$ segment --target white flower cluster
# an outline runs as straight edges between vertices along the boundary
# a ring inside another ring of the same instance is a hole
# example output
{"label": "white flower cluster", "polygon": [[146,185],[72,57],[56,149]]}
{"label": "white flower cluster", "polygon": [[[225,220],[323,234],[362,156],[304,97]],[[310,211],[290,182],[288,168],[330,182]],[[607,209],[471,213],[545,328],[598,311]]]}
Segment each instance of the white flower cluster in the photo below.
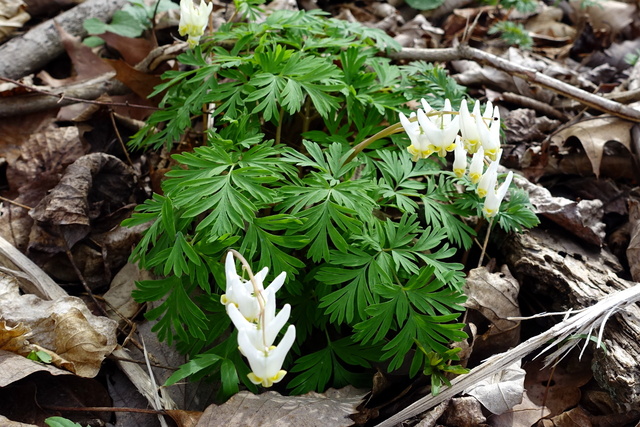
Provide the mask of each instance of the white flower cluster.
{"label": "white flower cluster", "polygon": [[267,289],[264,289],[263,283],[268,271],[267,267],[254,275],[249,271],[250,280],[245,280],[237,275],[233,252],[229,252],[225,261],[226,284],[226,294],[221,296],[221,303],[226,306],[227,313],[238,330],[238,343],[240,351],[248,360],[252,371],[247,377],[255,384],[261,384],[265,387],[269,387],[278,382],[285,376],[286,372],[281,369],[283,362],[295,339],[295,325],[290,325],[278,346],[273,345],[278,334],[289,319],[291,307],[288,303],[276,314],[276,301],[275,294],[283,286],[286,276],[285,271],[277,276]]}
{"label": "white flower cluster", "polygon": [[[407,117],[400,112],[400,121],[412,143],[407,149],[415,161],[426,158],[435,153],[444,158],[448,152],[454,151],[453,172],[460,178],[467,172],[468,155],[473,155],[468,170],[468,175],[473,184],[477,184],[476,193],[485,200],[483,211],[487,217],[493,217],[498,213],[500,205],[507,192],[514,173],[510,172],[504,182],[496,190],[497,180],[497,169],[502,152],[500,148],[500,116],[498,107],[493,107],[490,100],[487,104],[483,115],[480,110],[480,103],[476,101],[472,113],[469,112],[466,100],[462,100],[459,112],[452,111],[451,102],[446,98],[443,111],[435,111],[424,98],[421,101],[423,108]],[[484,170],[485,160],[489,166]]]}
{"label": "white flower cluster", "polygon": [[200,5],[195,7],[192,0],[181,0],[180,5],[180,16],[179,29],[178,29],[180,36],[188,35],[188,43],[191,48],[195,47],[199,42],[204,33],[209,21],[209,16],[212,12],[213,4],[212,2],[207,3],[206,0],[200,0]]}

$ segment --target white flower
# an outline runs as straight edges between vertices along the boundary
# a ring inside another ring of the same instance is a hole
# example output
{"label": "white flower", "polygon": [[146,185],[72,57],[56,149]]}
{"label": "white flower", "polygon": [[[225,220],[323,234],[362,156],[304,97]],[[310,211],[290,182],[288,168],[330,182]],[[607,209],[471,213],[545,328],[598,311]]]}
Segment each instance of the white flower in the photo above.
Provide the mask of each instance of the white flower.
{"label": "white flower", "polygon": [[402,113],[399,114],[400,121],[405,131],[410,138],[411,144],[407,149],[413,157],[413,161],[415,161],[429,157],[434,152],[429,149],[429,142],[426,136],[422,130],[419,123],[415,121],[408,120],[415,117],[415,113],[411,113],[410,117],[408,118]]}
{"label": "white flower", "polygon": [[484,149],[485,155],[492,160],[496,160],[497,153],[500,149],[500,115],[498,107],[495,107],[493,112],[492,121],[488,132],[486,136],[482,140],[482,145]]}
{"label": "white flower", "polygon": [[456,136],[456,145],[454,150],[454,154],[453,171],[458,178],[461,178],[465,174],[467,166],[467,153],[463,145],[460,140],[460,136]]}
{"label": "white flower", "polygon": [[424,110],[418,110],[417,115],[418,121],[429,142],[428,148],[437,153],[441,157],[445,157],[447,152],[452,152],[455,148],[455,139],[460,129],[459,124],[459,115],[452,118],[452,114],[445,114],[446,111],[452,112],[450,99],[445,100],[443,112],[436,114],[428,115],[432,110],[426,99],[421,100]]}
{"label": "white flower", "polygon": [[478,182],[478,185],[476,189],[477,194],[482,198],[486,197],[489,192],[494,190],[497,179],[497,170],[498,162],[494,160],[489,166]]}
{"label": "white flower", "polygon": [[469,177],[472,183],[476,184],[480,179],[483,173],[484,161],[484,149],[480,146],[477,151],[473,155],[472,160],[469,169]]}
{"label": "white flower", "polygon": [[513,172],[510,171],[502,185],[497,190],[493,189],[489,192],[485,200],[483,210],[486,216],[490,218],[494,216],[498,213],[501,203],[507,192],[512,180]]}
{"label": "white flower", "polygon": [[181,36],[188,35],[188,43],[191,48],[195,47],[199,42],[208,24],[209,16],[212,11],[213,3],[201,0],[199,6],[194,6],[193,1],[191,0],[181,0],[180,5],[181,15],[179,25],[179,33]]}
{"label": "white flower", "polygon": [[278,346],[271,346],[267,348],[258,349],[253,346],[247,330],[239,330],[238,335],[238,341],[239,347],[242,353],[248,360],[252,371],[248,376],[250,380],[255,384],[261,384],[265,387],[269,387],[278,382],[286,375],[286,371],[281,369],[283,362],[295,339],[295,325],[290,325]]}
{"label": "white flower", "polygon": [[262,349],[271,347],[281,329],[283,328],[289,318],[291,310],[291,306],[287,303],[277,315],[275,315],[276,304],[274,298],[270,298],[266,304],[264,317],[257,323],[250,322],[243,316],[235,305],[231,304],[227,307],[227,313],[236,327],[240,331],[245,331],[254,348],[258,349]]}
{"label": "white flower", "polygon": [[[229,308],[229,304],[234,304],[242,315],[250,322],[256,321],[260,313],[260,304],[255,294],[252,282],[242,279],[237,275],[233,254],[229,252],[225,262],[226,284],[226,293],[221,296],[221,303]],[[275,293],[283,286],[286,276],[286,272],[283,272],[275,278],[265,291],[263,283],[268,271],[266,267],[254,275],[254,280],[266,303],[271,298],[275,298]]]}
{"label": "white flower", "polygon": [[480,115],[480,105],[479,100],[475,102],[472,116],[469,112],[466,99],[463,99],[459,110],[460,122],[460,129],[463,143],[468,152],[474,154],[483,143],[485,139],[489,138],[489,128],[485,119],[490,118],[493,111],[492,103],[488,100],[485,110],[484,115]]}

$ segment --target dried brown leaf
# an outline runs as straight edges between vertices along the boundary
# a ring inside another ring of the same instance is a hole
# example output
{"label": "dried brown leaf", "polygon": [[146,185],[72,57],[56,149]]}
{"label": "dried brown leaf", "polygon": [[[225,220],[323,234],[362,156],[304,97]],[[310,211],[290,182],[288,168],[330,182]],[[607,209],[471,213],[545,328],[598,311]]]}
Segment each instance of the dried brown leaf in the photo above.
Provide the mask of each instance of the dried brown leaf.
{"label": "dried brown leaf", "polygon": [[287,397],[271,391],[259,395],[255,395],[249,392],[241,392],[237,394],[224,404],[219,406],[212,405],[207,408],[196,427],[240,426],[263,427],[323,427],[330,426],[334,427],[349,426],[353,423],[349,417],[365,394],[350,386],[338,390],[330,389],[323,394],[311,392],[301,396],[293,396]]}
{"label": "dried brown leaf", "polygon": [[134,66],[144,60],[154,47],[153,43],[145,39],[127,37],[117,34],[109,32],[98,35],[107,43],[107,45],[118,51],[128,65]]}
{"label": "dried brown leaf", "polygon": [[547,416],[550,412],[548,408],[539,405],[531,401],[528,396],[527,391],[525,392],[521,403],[514,406],[509,412],[491,417],[492,427],[529,427],[533,425],[539,420]]}
{"label": "dried brown leaf", "polygon": [[607,142],[611,141],[615,141],[619,142],[631,152],[631,129],[635,124],[615,117],[606,117],[604,118],[596,118],[581,121],[566,128],[557,133],[552,137],[552,141],[560,145],[564,144],[568,138],[573,137],[577,138],[581,143],[591,163],[594,174],[599,177],[604,147]]}
{"label": "dried brown leaf", "polygon": [[25,11],[25,3],[21,0],[0,0],[0,42],[4,41],[7,37],[20,28],[32,17]]}
{"label": "dried brown leaf", "polygon": [[481,425],[486,422],[486,418],[483,414],[481,405],[475,398],[467,396],[468,397],[460,397],[451,399],[449,406],[442,417],[442,420],[446,426],[472,427]]}
{"label": "dried brown leaf", "polygon": [[517,299],[519,291],[519,283],[510,273],[507,266],[503,266],[501,273],[489,273],[485,267],[471,270],[465,284],[465,294],[468,298],[465,304],[466,307],[477,311],[489,321],[489,328],[484,334],[476,336],[473,342],[474,356],[482,358],[508,349],[518,344],[520,339],[520,322],[507,319],[510,317],[516,317],[521,316]]}
{"label": "dried brown leaf", "polygon": [[581,395],[580,387],[587,383],[593,376],[590,366],[590,362],[586,360],[578,361],[575,352],[557,365],[544,368],[544,361],[538,359],[524,365],[527,375],[525,382],[525,387],[532,402],[538,405],[545,405],[550,411],[550,415],[555,416],[576,405],[580,400]]}
{"label": "dried brown leaf", "polygon": [[[0,318],[14,325],[21,324],[31,330],[30,343],[48,350],[53,357],[53,363],[84,377],[92,377],[97,374],[104,358],[112,352],[116,345],[116,325],[114,321],[91,314],[84,303],[77,297],[66,297],[51,301],[45,301],[33,295],[20,295],[17,280],[0,280]],[[27,353],[32,349],[25,347],[22,351]]]}

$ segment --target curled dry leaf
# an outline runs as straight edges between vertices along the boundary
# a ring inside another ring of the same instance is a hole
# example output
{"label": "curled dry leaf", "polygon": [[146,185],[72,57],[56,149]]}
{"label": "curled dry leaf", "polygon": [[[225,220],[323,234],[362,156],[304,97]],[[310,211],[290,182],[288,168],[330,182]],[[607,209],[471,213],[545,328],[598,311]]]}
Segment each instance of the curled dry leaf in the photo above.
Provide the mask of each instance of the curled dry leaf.
{"label": "curled dry leaf", "polygon": [[80,298],[72,297],[65,297],[52,301],[43,300],[33,295],[20,295],[19,288],[16,280],[9,276],[0,274],[0,317],[5,325],[14,325],[12,330],[5,327],[4,335],[14,334],[19,324],[21,335],[8,341],[12,348],[21,340],[29,342],[15,350],[20,354],[26,355],[33,349],[45,348],[53,356],[53,363],[83,377],[93,377],[98,373],[103,359],[114,350],[116,345],[116,323],[109,319],[92,315]]}
{"label": "curled dry leaf", "polygon": [[482,412],[482,408],[479,401],[472,397],[466,396],[451,399],[449,405],[442,418],[443,423],[448,426],[477,426],[482,425],[487,421]]}
{"label": "curled dry leaf", "polygon": [[25,10],[25,3],[21,0],[0,0],[0,42],[4,41],[11,34],[23,26],[31,17]]}
{"label": "curled dry leaf", "polygon": [[500,273],[489,273],[485,267],[471,270],[465,284],[465,294],[468,298],[464,305],[468,308],[476,310],[484,316],[490,323],[488,330],[483,334],[475,337],[473,344],[474,355],[480,354],[481,358],[506,350],[518,344],[520,340],[520,322],[507,319],[511,317],[517,317],[521,315],[518,303],[519,283],[511,274],[505,264]]}
{"label": "curled dry leaf", "polygon": [[551,139],[556,144],[563,145],[568,138],[573,137],[577,138],[581,143],[592,166],[593,172],[596,176],[599,176],[603,156],[603,152],[605,144],[610,141],[615,141],[619,142],[631,152],[631,129],[635,124],[615,117],[605,117],[603,118],[594,118],[581,121],[566,128],[555,134]]}
{"label": "curled dry leaf", "polygon": [[504,369],[466,389],[464,393],[468,394],[474,397],[487,409],[494,414],[502,414],[510,410],[516,405],[522,402],[524,392],[525,370],[520,367],[520,360]]}
{"label": "curled dry leaf", "polygon": [[241,392],[235,395],[224,404],[219,406],[211,405],[205,411],[196,427],[243,426],[259,427],[263,426],[276,427],[324,427],[329,426],[336,427],[353,425],[353,421],[349,417],[365,394],[350,386],[338,390],[330,389],[322,394],[311,392],[301,396],[284,396],[272,391],[257,395],[247,392]]}
{"label": "curled dry leaf", "polygon": [[586,384],[592,377],[590,362],[586,360],[578,361],[575,352],[555,367],[551,366],[543,368],[544,361],[538,359],[525,365],[527,376],[524,384],[530,399],[538,405],[544,405],[549,409],[551,417],[557,415],[578,404],[581,399],[580,387]]}
{"label": "curled dry leaf", "polygon": [[517,185],[527,191],[535,213],[545,216],[583,240],[591,244],[602,246],[605,236],[605,225],[601,220],[603,216],[603,203],[599,200],[582,200],[577,202],[561,197],[553,197],[547,189],[541,186],[533,184],[527,180],[516,176],[514,180]]}
{"label": "curled dry leaf", "polygon": [[[108,284],[111,278],[110,270],[116,270],[124,264],[133,241],[139,231],[117,227],[133,206],[130,204],[135,181],[133,170],[116,157],[102,153],[93,153],[81,157],[68,167],[60,181],[29,214],[35,221],[29,237],[28,254],[53,277],[65,280],[77,280],[75,273],[68,263],[65,248],[71,249],[93,231],[91,237],[94,242],[91,247],[74,249],[74,259],[90,286],[98,286]],[[94,247],[99,244],[99,250]],[[100,234],[102,230],[108,232]]]}
{"label": "curled dry leaf", "polygon": [[526,390],[525,391],[522,402],[514,406],[511,410],[499,415],[491,417],[491,423],[492,427],[528,427],[532,426],[541,419],[549,415],[550,413],[549,409],[545,406],[541,406],[531,401]]}

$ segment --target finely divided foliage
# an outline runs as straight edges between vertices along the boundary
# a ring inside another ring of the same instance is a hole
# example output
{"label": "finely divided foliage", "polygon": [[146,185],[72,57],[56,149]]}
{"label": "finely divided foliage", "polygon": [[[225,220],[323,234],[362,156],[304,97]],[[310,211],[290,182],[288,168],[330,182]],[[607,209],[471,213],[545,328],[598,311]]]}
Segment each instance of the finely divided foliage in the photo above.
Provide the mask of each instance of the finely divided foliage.
{"label": "finely divided foliage", "polygon": [[[348,384],[360,386],[371,380],[371,363],[386,362],[390,371],[410,362],[411,374],[428,370],[434,381],[442,380],[444,371],[454,372],[449,344],[465,338],[462,324],[456,322],[462,310],[464,273],[457,254],[472,247],[478,217],[483,217],[483,202],[469,178],[451,173],[443,160],[434,156],[412,162],[407,135],[396,133],[399,112],[409,113],[406,102],[426,97],[435,109],[442,108],[447,97],[456,110],[465,91],[441,69],[422,62],[399,67],[376,55],[380,50],[400,48],[383,32],[325,17],[321,12],[274,12],[262,23],[228,23],[178,58],[187,70],[167,72],[155,94],[163,93],[163,107],[131,141],[133,147],[173,149],[204,109],[215,114],[215,127],[207,130],[201,146],[171,156],[176,164],[163,181],[162,191],[138,207],[126,225],[150,224],[131,258],[163,278],[139,283],[134,298],[155,303],[147,318],[159,320],[154,328],[161,339],[177,343],[178,349],[191,355],[191,361],[172,376],[169,384],[188,376],[196,379],[213,374],[221,382],[220,399],[237,392],[240,382],[256,392],[255,377],[238,351],[238,341],[247,348],[246,330],[252,329],[241,321],[240,336],[232,329],[220,296],[228,292],[222,260],[230,248],[239,251],[256,271],[267,266],[272,275],[284,272],[287,279],[278,294],[279,303],[291,305],[291,321],[296,327],[296,341],[284,365],[290,373],[283,382],[294,394]],[[510,201],[503,203],[494,219],[503,229],[520,231],[537,223],[523,192],[512,192]],[[246,15],[257,13],[256,2],[236,1],[237,10]],[[367,149],[353,152],[360,142]]]}

